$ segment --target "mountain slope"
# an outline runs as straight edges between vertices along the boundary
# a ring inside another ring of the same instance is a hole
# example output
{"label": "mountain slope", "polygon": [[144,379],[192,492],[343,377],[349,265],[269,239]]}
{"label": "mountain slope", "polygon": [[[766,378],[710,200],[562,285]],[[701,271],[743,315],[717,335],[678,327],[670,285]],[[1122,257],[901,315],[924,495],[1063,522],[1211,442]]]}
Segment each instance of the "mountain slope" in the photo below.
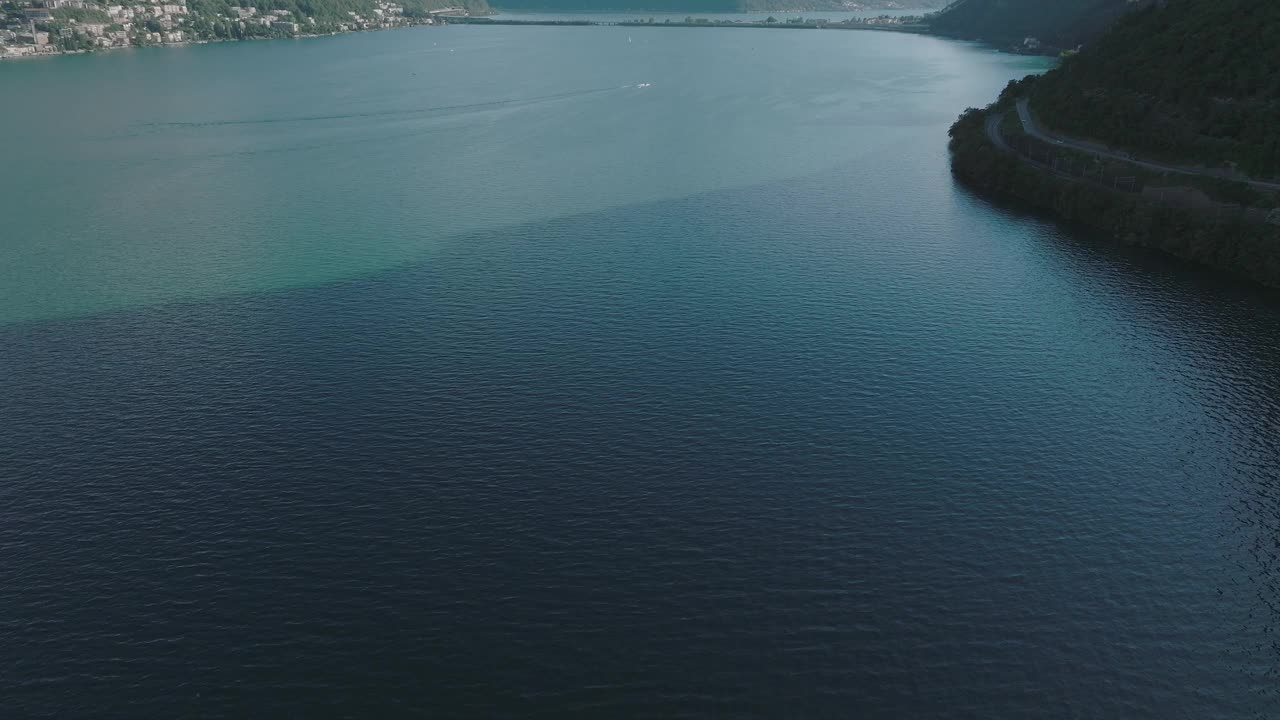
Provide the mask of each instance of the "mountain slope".
{"label": "mountain slope", "polygon": [[1134,5],[1128,0],[958,0],[932,18],[930,24],[933,31],[939,34],[969,39],[976,39],[1000,45],[1019,44],[1031,36],[1052,48],[1067,49],[1094,40]]}
{"label": "mountain slope", "polygon": [[1038,81],[1032,93],[1032,105],[1042,121],[1059,130],[1160,157],[1217,165],[1233,161],[1251,175],[1269,178],[1280,173],[1280,0],[1169,0],[1129,15],[1099,41]]}

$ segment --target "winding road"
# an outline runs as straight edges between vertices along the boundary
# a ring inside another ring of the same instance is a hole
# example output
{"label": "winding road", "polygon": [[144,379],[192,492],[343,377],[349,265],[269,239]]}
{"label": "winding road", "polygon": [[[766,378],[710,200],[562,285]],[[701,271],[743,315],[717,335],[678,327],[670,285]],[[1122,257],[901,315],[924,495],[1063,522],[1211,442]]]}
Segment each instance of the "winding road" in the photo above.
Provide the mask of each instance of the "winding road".
{"label": "winding road", "polygon": [[1005,113],[987,114],[985,125],[987,134],[991,142],[999,149],[1006,152],[1013,152],[1013,149],[1006,142],[1000,130],[1000,125],[1005,116]]}
{"label": "winding road", "polygon": [[[1101,145],[1052,134],[1043,130],[1037,123],[1029,107],[1028,100],[1024,98],[1017,101],[1017,110],[1024,131],[1029,135],[1046,142],[1095,156],[1124,161],[1141,167],[1159,172],[1223,179],[1235,179],[1223,177],[1220,173],[1200,167],[1168,164],[1136,159],[1127,153],[1116,151]],[[1280,183],[1255,180],[1239,180],[1253,187],[1271,191],[1280,191]],[[1009,149],[1003,138],[999,138],[999,119],[997,115],[992,138],[1001,149]],[[988,134],[993,133],[993,127],[989,118],[988,123]]]}

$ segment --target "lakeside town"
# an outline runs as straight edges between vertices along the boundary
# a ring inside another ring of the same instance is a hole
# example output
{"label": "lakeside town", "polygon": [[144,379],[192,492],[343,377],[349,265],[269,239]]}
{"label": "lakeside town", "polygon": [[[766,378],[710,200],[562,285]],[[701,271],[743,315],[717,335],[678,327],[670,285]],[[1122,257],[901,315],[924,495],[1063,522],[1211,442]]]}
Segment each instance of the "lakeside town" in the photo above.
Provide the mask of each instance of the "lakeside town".
{"label": "lakeside town", "polygon": [[[937,34],[931,22],[937,15],[883,15],[831,20],[820,17],[786,16],[749,19],[722,16],[623,20],[582,18],[576,19],[497,15],[484,0],[257,0],[259,5],[229,5],[236,0],[136,0],[130,3],[110,4],[120,0],[0,0],[0,59],[83,53],[118,48],[328,35],[420,25],[443,25],[451,23],[510,25],[596,25],[871,30]],[[1032,36],[1001,48],[1007,52],[1032,55],[1071,55],[1079,50],[1050,47]],[[873,7],[888,7],[890,2],[873,3]]]}
{"label": "lakeside town", "polygon": [[232,6],[218,5],[215,13],[184,0],[144,0],[127,4],[102,4],[86,0],[20,0],[1,4],[5,19],[0,31],[0,59],[87,52],[115,48],[316,35],[383,29],[413,25],[437,25],[467,13],[462,7],[427,10],[407,9],[403,4],[381,0],[370,2],[364,12],[349,10],[318,17],[287,9],[264,9],[252,5]]}

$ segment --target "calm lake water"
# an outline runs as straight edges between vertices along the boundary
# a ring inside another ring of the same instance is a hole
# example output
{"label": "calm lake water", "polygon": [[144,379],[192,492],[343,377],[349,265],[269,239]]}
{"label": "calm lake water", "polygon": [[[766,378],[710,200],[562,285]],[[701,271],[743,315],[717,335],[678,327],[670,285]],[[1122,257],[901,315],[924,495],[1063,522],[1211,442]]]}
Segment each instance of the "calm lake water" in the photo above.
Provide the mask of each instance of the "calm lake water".
{"label": "calm lake water", "polygon": [[1043,63],[937,39],[874,33],[596,28],[447,27],[303,40],[151,50],[0,64],[0,134],[7,139],[0,195],[0,680],[4,718],[479,717],[1268,717],[1276,711],[1280,583],[1280,304],[1278,297],[1172,261],[1124,250],[968,194],[949,175],[945,130],[957,115]]}
{"label": "calm lake water", "polygon": [[589,11],[554,13],[509,11],[495,13],[494,18],[506,20],[589,20],[599,22],[617,22],[654,19],[657,24],[667,20],[674,22],[682,21],[689,17],[713,19],[719,21],[762,21],[772,17],[780,21],[790,18],[827,19],[833,22],[883,16],[922,16],[936,11],[936,9],[878,9],[859,11],[842,11],[820,10],[761,13],[670,13],[635,11],[607,12]]}

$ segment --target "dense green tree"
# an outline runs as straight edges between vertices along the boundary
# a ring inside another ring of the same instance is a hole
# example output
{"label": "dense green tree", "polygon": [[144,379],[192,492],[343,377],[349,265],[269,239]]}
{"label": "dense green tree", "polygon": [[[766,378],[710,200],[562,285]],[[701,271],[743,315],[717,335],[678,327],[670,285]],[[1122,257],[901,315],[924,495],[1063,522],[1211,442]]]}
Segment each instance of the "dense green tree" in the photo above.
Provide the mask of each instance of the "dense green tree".
{"label": "dense green tree", "polygon": [[56,20],[69,21],[74,20],[78,22],[105,23],[111,23],[110,16],[102,9],[95,7],[88,7],[86,8],[59,8],[52,11],[52,15]]}
{"label": "dense green tree", "polygon": [[1090,42],[1102,34],[1118,18],[1138,4],[1125,0],[957,0],[941,12],[929,17],[929,25],[934,32],[945,35],[985,41],[1001,45],[1019,45],[1032,36],[1050,48],[1066,49]]}
{"label": "dense green tree", "polygon": [[1168,159],[1219,165],[1231,162],[1253,176],[1280,176],[1280,3],[1275,0],[1170,0],[1127,16],[1102,39],[1038,81],[1030,97],[1040,120],[1062,131]]}
{"label": "dense green tree", "polygon": [[[982,192],[1046,211],[1074,225],[1088,227],[1095,236],[1112,238],[1119,243],[1149,247],[1177,257],[1235,273],[1280,288],[1280,227],[1264,222],[1244,222],[1231,213],[1217,214],[1162,204],[1133,193],[1116,192],[1093,183],[1068,180],[1039,168],[1011,153],[1002,152],[989,142],[986,132],[987,111],[970,108],[950,130],[953,173],[967,185]],[[996,108],[1005,111],[1010,103],[1003,103]],[[1013,88],[1008,99],[1024,88]]]}

